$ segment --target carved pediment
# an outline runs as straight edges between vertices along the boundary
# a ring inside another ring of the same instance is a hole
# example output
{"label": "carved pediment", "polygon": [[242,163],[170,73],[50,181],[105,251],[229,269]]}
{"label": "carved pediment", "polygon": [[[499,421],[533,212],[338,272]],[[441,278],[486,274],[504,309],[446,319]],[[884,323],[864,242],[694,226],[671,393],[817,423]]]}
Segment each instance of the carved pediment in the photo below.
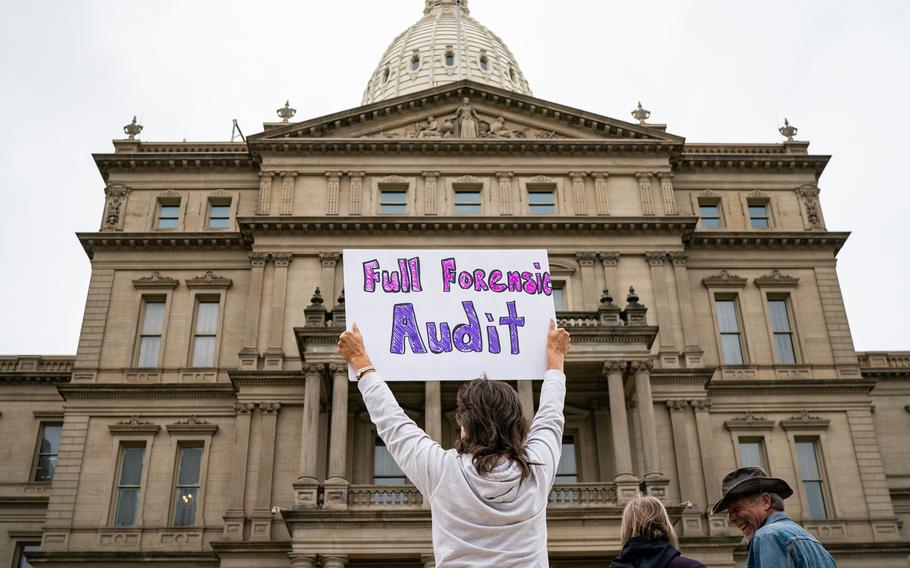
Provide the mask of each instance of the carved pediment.
{"label": "carved pediment", "polygon": [[462,140],[467,139],[482,141],[521,140],[532,141],[565,139],[588,140],[620,139],[627,140],[683,143],[682,138],[654,128],[587,112],[497,88],[468,81],[460,82],[419,92],[299,123],[277,126],[249,138],[250,143],[291,139],[329,138],[342,139]]}
{"label": "carved pediment", "polygon": [[185,280],[188,288],[213,288],[228,289],[232,284],[232,280],[228,278],[219,276],[211,271],[207,271],[204,275],[194,278]]}
{"label": "carved pediment", "polygon": [[747,282],[747,278],[741,277],[730,273],[725,268],[716,275],[704,278],[701,282],[707,287],[731,287],[740,288],[745,286]]}
{"label": "carved pediment", "polygon": [[177,279],[171,278],[166,276],[162,276],[157,270],[150,275],[132,281],[134,287],[138,289],[145,288],[171,289],[177,287],[179,283]]}
{"label": "carved pediment", "polygon": [[760,287],[772,287],[776,286],[781,287],[792,287],[797,286],[799,282],[799,278],[783,274],[778,270],[775,269],[769,274],[755,279],[755,284]]}

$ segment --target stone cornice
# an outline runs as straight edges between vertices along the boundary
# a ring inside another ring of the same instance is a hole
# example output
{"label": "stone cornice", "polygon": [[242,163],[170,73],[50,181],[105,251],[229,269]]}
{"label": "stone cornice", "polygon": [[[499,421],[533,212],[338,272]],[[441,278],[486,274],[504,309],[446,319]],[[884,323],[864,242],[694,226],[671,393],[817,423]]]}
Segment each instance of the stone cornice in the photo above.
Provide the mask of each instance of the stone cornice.
{"label": "stone cornice", "polygon": [[10,374],[8,373],[46,374],[55,376],[60,373],[69,374],[72,370],[76,356],[18,355],[11,356],[0,356],[0,375]]}
{"label": "stone cornice", "polygon": [[804,380],[800,379],[788,380],[753,380],[711,380],[706,387],[712,398],[723,396],[750,396],[767,397],[771,395],[819,395],[824,396],[838,394],[868,395],[877,383],[873,380],[858,379]]}
{"label": "stone cornice", "polygon": [[227,399],[234,398],[236,392],[231,384],[197,384],[159,383],[140,385],[114,383],[110,384],[95,384],[70,384],[58,386],[57,390],[65,400],[86,399]]}
{"label": "stone cornice", "polygon": [[690,148],[686,148],[680,156],[675,160],[675,170],[680,171],[715,171],[719,170],[734,171],[749,171],[760,170],[765,173],[772,172],[783,173],[806,172],[812,172],[816,178],[820,177],[830,159],[828,155],[798,155],[783,153],[764,152],[755,154],[737,153],[732,149],[725,151],[726,147],[718,146],[716,153],[691,153]]}
{"label": "stone cornice", "polygon": [[845,232],[707,232],[699,231],[690,235],[687,240],[687,248],[694,249],[766,249],[773,250],[808,249],[829,250],[837,254],[851,233]]}
{"label": "stone cornice", "polygon": [[131,252],[140,250],[151,251],[203,251],[248,250],[239,233],[187,233],[171,232],[167,233],[147,232],[123,233],[97,232],[99,233],[77,233],[77,237],[90,260],[97,251],[112,252]]}
{"label": "stone cornice", "polygon": [[578,235],[592,234],[659,235],[684,236],[691,233],[697,222],[697,218],[688,216],[669,218],[642,217],[588,218],[553,217],[456,217],[451,218],[382,216],[338,218],[314,217],[239,217],[238,221],[245,243],[252,243],[256,235],[283,234],[297,234],[317,236],[382,235],[411,236],[433,232],[445,234],[523,234],[545,234]]}
{"label": "stone cornice", "polygon": [[131,172],[164,173],[179,171],[229,171],[244,170],[252,173],[257,171],[257,165],[244,145],[235,145],[225,148],[218,147],[214,144],[183,144],[177,143],[157,144],[139,143],[138,151],[109,154],[102,153],[92,154],[97,167],[103,178],[107,179],[111,172]]}

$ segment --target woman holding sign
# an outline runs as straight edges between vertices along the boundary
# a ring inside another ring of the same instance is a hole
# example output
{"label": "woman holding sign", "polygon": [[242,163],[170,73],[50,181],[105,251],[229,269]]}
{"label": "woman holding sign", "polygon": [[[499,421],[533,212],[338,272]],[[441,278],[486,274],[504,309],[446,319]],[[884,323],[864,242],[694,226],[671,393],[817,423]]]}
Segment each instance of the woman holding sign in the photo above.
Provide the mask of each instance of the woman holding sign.
{"label": "woman holding sign", "polygon": [[571,342],[568,332],[551,321],[547,342],[546,355],[548,367],[541,390],[539,410],[530,426],[524,417],[517,394],[509,384],[480,378],[464,383],[458,391],[456,418],[462,432],[454,450],[445,450],[410,419],[399,406],[391,391],[373,367],[365,349],[363,338],[357,326],[342,334],[338,343],[339,352],[357,372],[358,385],[378,434],[401,469],[431,504],[433,547],[437,567],[548,567],[546,509],[561,453],[565,391],[564,359]]}

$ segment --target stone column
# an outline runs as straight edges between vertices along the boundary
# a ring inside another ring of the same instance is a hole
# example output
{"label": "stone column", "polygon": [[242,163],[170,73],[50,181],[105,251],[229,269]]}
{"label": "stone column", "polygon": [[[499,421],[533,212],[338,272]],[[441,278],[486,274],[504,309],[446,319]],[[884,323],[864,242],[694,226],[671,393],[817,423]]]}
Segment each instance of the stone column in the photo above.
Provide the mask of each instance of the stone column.
{"label": "stone column", "polygon": [[634,478],[626,404],[623,376],[626,368],[626,362],[605,362],[603,372],[607,377],[608,383],[612,437],[615,464],[616,480]]}
{"label": "stone column", "polygon": [[425,215],[437,215],[437,183],[440,173],[433,171],[421,172],[424,179],[424,199]]}
{"label": "stone column", "polygon": [[260,449],[258,458],[259,466],[259,472],[257,485],[256,504],[251,520],[250,541],[266,541],[271,540],[271,527],[272,523],[271,504],[271,495],[275,457],[275,442],[277,427],[277,416],[281,405],[277,402],[263,402],[258,404],[261,414]]}
{"label": "stone column", "polygon": [[687,367],[697,367],[702,365],[702,357],[703,351],[699,344],[695,322],[695,316],[692,304],[691,291],[687,271],[688,253],[681,251],[669,253],[674,269],[677,291],[677,296],[680,307],[680,312],[682,320],[683,340],[683,351]]}
{"label": "stone column", "polygon": [[323,371],[323,365],[308,363],[304,365],[305,381],[305,392],[301,441],[301,459],[298,478],[295,487],[296,493],[295,508],[310,509],[318,507],[318,479],[317,472],[319,435],[321,376]]}
{"label": "stone column", "polygon": [[518,394],[524,415],[528,420],[532,420],[535,413],[533,393],[533,380],[518,380]]}
{"label": "stone column", "polygon": [[658,174],[660,181],[662,192],[664,207],[664,215],[677,215],[678,213],[675,200],[675,196],[672,181],[673,174],[668,172]]}
{"label": "stone column", "polygon": [[265,370],[282,370],[284,357],[282,341],[284,329],[284,319],[286,307],[286,293],[288,274],[288,268],[293,258],[293,254],[288,252],[272,253],[275,268],[273,285],[270,326],[264,364]]}
{"label": "stone column", "polygon": [[337,171],[324,173],[327,179],[326,206],[326,215],[339,215],[339,210],[340,179],[343,175],[343,172]]}
{"label": "stone column", "polygon": [[317,559],[315,555],[310,555],[290,553],[289,554],[291,568],[316,568],[316,563]]}
{"label": "stone column", "polygon": [[570,172],[570,176],[573,184],[574,206],[576,215],[586,215],[587,213],[585,194],[585,180],[588,175],[584,172]]}
{"label": "stone column", "polygon": [[331,310],[334,306],[334,302],[338,299],[335,289],[335,273],[337,264],[341,257],[340,253],[336,252],[327,252],[319,254],[322,269],[321,276],[321,288],[323,295],[327,300],[326,308]]}
{"label": "stone column", "polygon": [[597,172],[592,175],[594,175],[595,193],[597,205],[597,214],[604,216],[609,215],[609,204],[607,188],[607,181],[609,174],[605,172]]}
{"label": "stone column", "polygon": [[620,256],[620,252],[600,252],[599,256],[603,265],[605,281],[605,287],[614,293],[620,293],[620,286],[618,274],[618,264]]}
{"label": "stone column", "polygon": [[595,284],[594,267],[594,263],[598,255],[593,252],[580,252],[576,254],[576,259],[581,268],[583,301],[583,310],[596,310],[598,303],[598,290]]}
{"label": "stone column", "polygon": [[697,454],[689,443],[688,429],[687,425],[690,406],[689,402],[685,400],[669,400],[665,402],[670,414],[680,494],[680,499],[684,504],[689,503],[683,510],[681,516],[681,536],[706,536],[701,512],[705,508],[696,506],[701,503],[702,499],[698,473],[696,471]]}
{"label": "stone column", "polygon": [[268,215],[270,212],[270,196],[274,173],[270,172],[262,172],[259,174],[260,180],[260,184],[258,205],[256,213],[258,215]]}
{"label": "stone column", "polygon": [[655,215],[652,196],[651,182],[652,174],[648,172],[643,172],[635,174],[639,182],[640,196],[642,214],[646,216]]}
{"label": "stone column", "polygon": [[294,190],[297,174],[296,172],[282,172],[283,183],[282,192],[280,212],[281,215],[292,215],[293,211]]}
{"label": "stone column", "polygon": [[638,411],[643,440],[643,450],[645,465],[645,478],[661,478],[662,476],[654,410],[650,382],[650,374],[653,364],[649,361],[636,361],[631,364],[634,377],[636,394],[638,401]]}
{"label": "stone column", "polygon": [[363,179],[365,176],[365,172],[349,172],[350,180],[350,189],[351,193],[350,198],[350,215],[362,215]]}
{"label": "stone column", "polygon": [[610,473],[614,473],[614,468],[611,467],[611,455],[614,455],[614,448],[610,423],[611,416],[609,409],[609,401],[596,401],[593,406],[594,421],[597,444],[597,451],[599,474],[598,480],[603,481],[607,481],[611,479]]}
{"label": "stone column", "polygon": [[440,381],[427,381],[425,384],[425,430],[430,437],[438,443],[442,444],[442,419],[441,396],[441,385]]}
{"label": "stone column", "polygon": [[347,487],[349,482],[347,475],[348,410],[348,391],[349,387],[348,366],[343,363],[334,363],[329,366],[330,373],[333,378],[333,389],[329,457],[329,475],[325,485],[324,507],[328,509],[347,509]]}
{"label": "stone column", "polygon": [[244,506],[246,485],[246,478],[249,459],[249,449],[251,418],[251,414],[255,406],[253,403],[243,403],[239,402],[234,404],[235,417],[235,438],[233,451],[230,490],[228,506],[224,514],[223,539],[235,541],[243,540],[245,517],[245,510]]}
{"label": "stone column", "polygon": [[513,214],[512,197],[512,183],[513,172],[497,172],[496,175],[499,181],[500,213],[502,215],[508,216]]}
{"label": "stone column", "polygon": [[659,337],[661,360],[662,365],[666,367],[679,367],[678,353],[674,345],[674,320],[667,298],[667,286],[665,264],[667,252],[646,252],[645,257],[649,265],[657,312],[656,314],[659,327]]}
{"label": "stone column", "polygon": [[258,339],[262,292],[265,265],[270,254],[263,252],[250,252],[249,257],[251,268],[250,284],[245,312],[246,316],[243,346],[239,354],[240,362],[240,368],[244,370],[256,370],[258,363]]}
{"label": "stone column", "polygon": [[347,561],[347,556],[343,555],[331,555],[327,556],[322,556],[322,568],[345,568]]}

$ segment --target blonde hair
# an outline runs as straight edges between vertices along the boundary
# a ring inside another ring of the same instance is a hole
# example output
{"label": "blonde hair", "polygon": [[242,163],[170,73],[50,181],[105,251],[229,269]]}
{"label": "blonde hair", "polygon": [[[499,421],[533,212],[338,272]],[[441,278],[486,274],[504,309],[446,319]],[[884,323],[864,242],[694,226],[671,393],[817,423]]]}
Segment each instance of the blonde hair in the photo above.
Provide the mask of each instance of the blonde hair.
{"label": "blonde hair", "polygon": [[665,541],[678,548],[678,538],[663,504],[656,498],[649,496],[638,496],[629,502],[625,507],[621,523],[621,543],[623,547],[634,537],[641,536],[653,540]]}

